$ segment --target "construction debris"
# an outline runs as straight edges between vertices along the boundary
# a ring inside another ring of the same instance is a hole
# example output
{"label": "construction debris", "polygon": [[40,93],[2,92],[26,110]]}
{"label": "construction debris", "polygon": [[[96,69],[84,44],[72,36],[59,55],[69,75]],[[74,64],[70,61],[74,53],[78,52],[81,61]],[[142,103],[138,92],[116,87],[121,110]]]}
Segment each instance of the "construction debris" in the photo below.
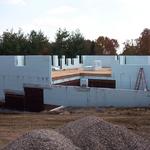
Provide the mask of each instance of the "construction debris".
{"label": "construction debris", "polygon": [[53,109],[50,110],[50,112],[53,112],[60,113],[64,110],[65,106],[60,106],[58,107],[57,107]]}

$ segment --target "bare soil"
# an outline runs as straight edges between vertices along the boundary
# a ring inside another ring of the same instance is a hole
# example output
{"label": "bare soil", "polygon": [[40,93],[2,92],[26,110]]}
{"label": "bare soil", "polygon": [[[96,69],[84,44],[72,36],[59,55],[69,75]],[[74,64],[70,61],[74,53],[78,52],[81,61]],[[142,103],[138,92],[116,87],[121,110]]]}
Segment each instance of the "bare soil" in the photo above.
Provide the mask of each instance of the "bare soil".
{"label": "bare soil", "polygon": [[96,116],[100,117],[105,120],[114,124],[124,126],[133,132],[137,134],[150,141],[150,108],[98,108],[69,108],[58,114],[52,114],[47,110],[39,113],[15,112],[6,112],[0,113],[0,148],[9,142],[15,139],[19,136],[25,133],[34,129],[55,129],[71,121],[87,116]]}

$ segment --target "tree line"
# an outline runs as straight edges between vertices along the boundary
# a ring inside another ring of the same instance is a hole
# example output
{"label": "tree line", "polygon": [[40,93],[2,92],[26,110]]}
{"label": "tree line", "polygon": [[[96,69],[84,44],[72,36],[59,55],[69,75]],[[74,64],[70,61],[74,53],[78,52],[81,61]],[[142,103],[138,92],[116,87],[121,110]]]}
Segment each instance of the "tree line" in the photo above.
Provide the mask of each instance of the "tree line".
{"label": "tree line", "polygon": [[124,44],[124,49],[123,54],[126,55],[150,55],[150,29],[147,28],[146,27],[137,39],[127,40]]}
{"label": "tree line", "polygon": [[[117,39],[110,38],[108,37],[100,36],[95,40],[91,40],[85,39],[83,35],[81,34],[79,30],[74,31],[70,32],[65,29],[63,29],[59,28],[56,33],[54,42],[50,42],[47,36],[46,37],[42,31],[38,31],[32,30],[29,34],[25,34],[20,28],[17,33],[12,30],[8,30],[4,31],[2,35],[0,37],[0,54],[3,55],[27,55],[40,54],[45,55],[43,54],[50,55],[59,55],[60,58],[63,54],[64,56],[73,58],[77,55],[115,55],[117,54],[117,50],[119,46]],[[149,55],[150,53],[150,29],[145,28],[143,31],[139,37],[139,38],[133,40],[129,40],[125,42],[124,43],[123,53],[121,54],[128,55]]]}

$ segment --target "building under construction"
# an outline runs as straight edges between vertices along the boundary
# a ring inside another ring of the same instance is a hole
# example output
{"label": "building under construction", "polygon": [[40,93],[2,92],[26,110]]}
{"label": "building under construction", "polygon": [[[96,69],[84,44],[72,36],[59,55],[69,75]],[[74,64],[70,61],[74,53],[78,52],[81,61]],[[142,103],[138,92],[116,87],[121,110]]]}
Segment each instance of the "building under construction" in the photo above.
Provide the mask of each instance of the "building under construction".
{"label": "building under construction", "polygon": [[149,107],[150,105],[150,60],[150,56],[85,56],[87,55],[70,59],[63,56],[58,59],[58,56],[0,56],[0,97],[1,101],[5,101],[7,107],[13,107],[17,109],[23,109],[37,111],[42,110],[44,104],[54,106],[56,105],[84,107],[89,106],[104,107],[108,107],[112,106],[117,107]]}

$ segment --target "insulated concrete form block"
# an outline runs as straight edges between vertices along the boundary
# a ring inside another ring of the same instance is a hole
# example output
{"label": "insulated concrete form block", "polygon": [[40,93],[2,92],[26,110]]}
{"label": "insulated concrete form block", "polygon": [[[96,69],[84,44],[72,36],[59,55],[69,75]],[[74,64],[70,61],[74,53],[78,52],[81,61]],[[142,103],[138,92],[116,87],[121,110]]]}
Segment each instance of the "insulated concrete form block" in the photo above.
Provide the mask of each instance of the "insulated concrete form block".
{"label": "insulated concrete form block", "polygon": [[61,88],[63,87],[59,85],[57,86],[54,87],[56,88],[52,88],[52,87],[44,89],[44,104],[49,104],[62,105],[67,106],[68,102],[67,96],[68,92],[67,91],[68,87],[66,86],[65,88]]}
{"label": "insulated concrete form block", "polygon": [[82,67],[81,66],[79,59],[79,56],[76,56],[76,58],[74,58],[74,65],[78,67]]}
{"label": "insulated concrete form block", "polygon": [[[60,60],[61,63],[60,66],[61,69],[70,69],[77,68],[81,68],[82,66],[79,62],[79,56],[75,57],[77,58],[72,58],[72,59],[71,61],[71,58],[66,58],[67,60],[66,59],[67,63],[66,65],[65,61],[65,57],[64,54]],[[54,65],[53,65],[54,67],[56,63],[54,63],[54,55],[53,57],[53,61]],[[72,61],[74,62],[72,65]],[[55,60],[57,60],[56,58]]]}
{"label": "insulated concrete form block", "polygon": [[88,88],[65,86],[53,86],[50,88],[45,88],[44,91],[44,103],[47,104],[55,105],[72,106],[79,107],[83,106],[88,107],[86,106],[105,107],[111,107],[109,106],[118,107],[149,107],[150,105],[150,92],[141,91],[127,90],[114,89],[92,88],[86,87]]}
{"label": "insulated concrete form block", "polygon": [[[3,93],[4,88],[5,89],[19,90],[23,90],[23,84],[51,84],[51,57],[49,56],[25,56],[25,65],[23,66],[16,66],[15,60],[16,62],[16,56],[0,56],[0,78],[3,78],[0,80],[0,84],[2,84],[3,85],[0,90],[2,91],[1,93]],[[5,94],[1,94],[0,97],[1,98],[3,98]]]}
{"label": "insulated concrete form block", "polygon": [[150,66],[150,56],[148,56],[148,63]]}
{"label": "insulated concrete form block", "polygon": [[125,63],[125,56],[119,56],[119,63],[120,65],[124,65]]}
{"label": "insulated concrete form block", "polygon": [[59,66],[58,63],[58,56],[56,55],[51,56],[53,57],[53,66],[58,67]]}
{"label": "insulated concrete form block", "polygon": [[79,66],[79,59],[78,58],[74,58],[74,64],[75,66]]}
{"label": "insulated concrete form block", "polygon": [[87,99],[88,101],[87,96],[88,96],[87,94],[89,90],[87,89],[83,89],[79,87],[63,86],[61,85],[57,86],[56,85],[49,88],[44,89],[44,104],[53,104],[57,105],[72,106],[86,106],[87,104]]}
{"label": "insulated concrete form block", "polygon": [[134,89],[137,78],[139,71],[140,68],[144,68],[144,71],[147,84],[149,89],[150,89],[150,74],[149,69],[150,71],[150,65],[113,65],[112,69],[113,73],[113,77],[116,81],[116,88],[119,89]]}
{"label": "insulated concrete form block", "polygon": [[66,65],[65,62],[65,56],[63,55],[61,59],[61,68],[64,69]]}
{"label": "insulated concrete form block", "polygon": [[67,98],[68,102],[67,105],[69,106],[73,105],[74,106],[79,106],[80,103],[80,106],[84,106],[87,105],[88,101],[89,94],[88,96],[90,88],[73,87],[71,87],[67,89],[67,93],[65,94],[67,94]]}
{"label": "insulated concrete form block", "polygon": [[21,67],[16,66],[15,63],[15,56],[0,56],[0,75],[4,74],[5,75],[9,75],[13,76],[13,75],[17,76],[21,75],[24,76],[28,75],[29,76],[50,76],[51,66],[51,57],[49,56],[25,56],[26,61],[26,65]]}
{"label": "insulated concrete form block", "polygon": [[101,66],[104,67],[110,67],[114,64],[118,64],[118,62],[115,58],[115,56],[100,56],[102,55],[94,56],[95,55],[91,56],[93,55],[89,56],[85,55],[83,57],[83,66],[93,66],[93,63],[96,61],[100,60],[101,62]]}
{"label": "insulated concrete form block", "polygon": [[149,63],[149,56],[126,56],[126,64],[130,64],[141,65],[148,65]]}
{"label": "insulated concrete form block", "polygon": [[118,56],[120,66],[121,65],[125,65],[123,64],[132,65],[146,65],[150,64],[150,56]]}
{"label": "insulated concrete form block", "polygon": [[71,58],[67,58],[68,63],[68,67],[69,66],[73,65],[71,63]]}

